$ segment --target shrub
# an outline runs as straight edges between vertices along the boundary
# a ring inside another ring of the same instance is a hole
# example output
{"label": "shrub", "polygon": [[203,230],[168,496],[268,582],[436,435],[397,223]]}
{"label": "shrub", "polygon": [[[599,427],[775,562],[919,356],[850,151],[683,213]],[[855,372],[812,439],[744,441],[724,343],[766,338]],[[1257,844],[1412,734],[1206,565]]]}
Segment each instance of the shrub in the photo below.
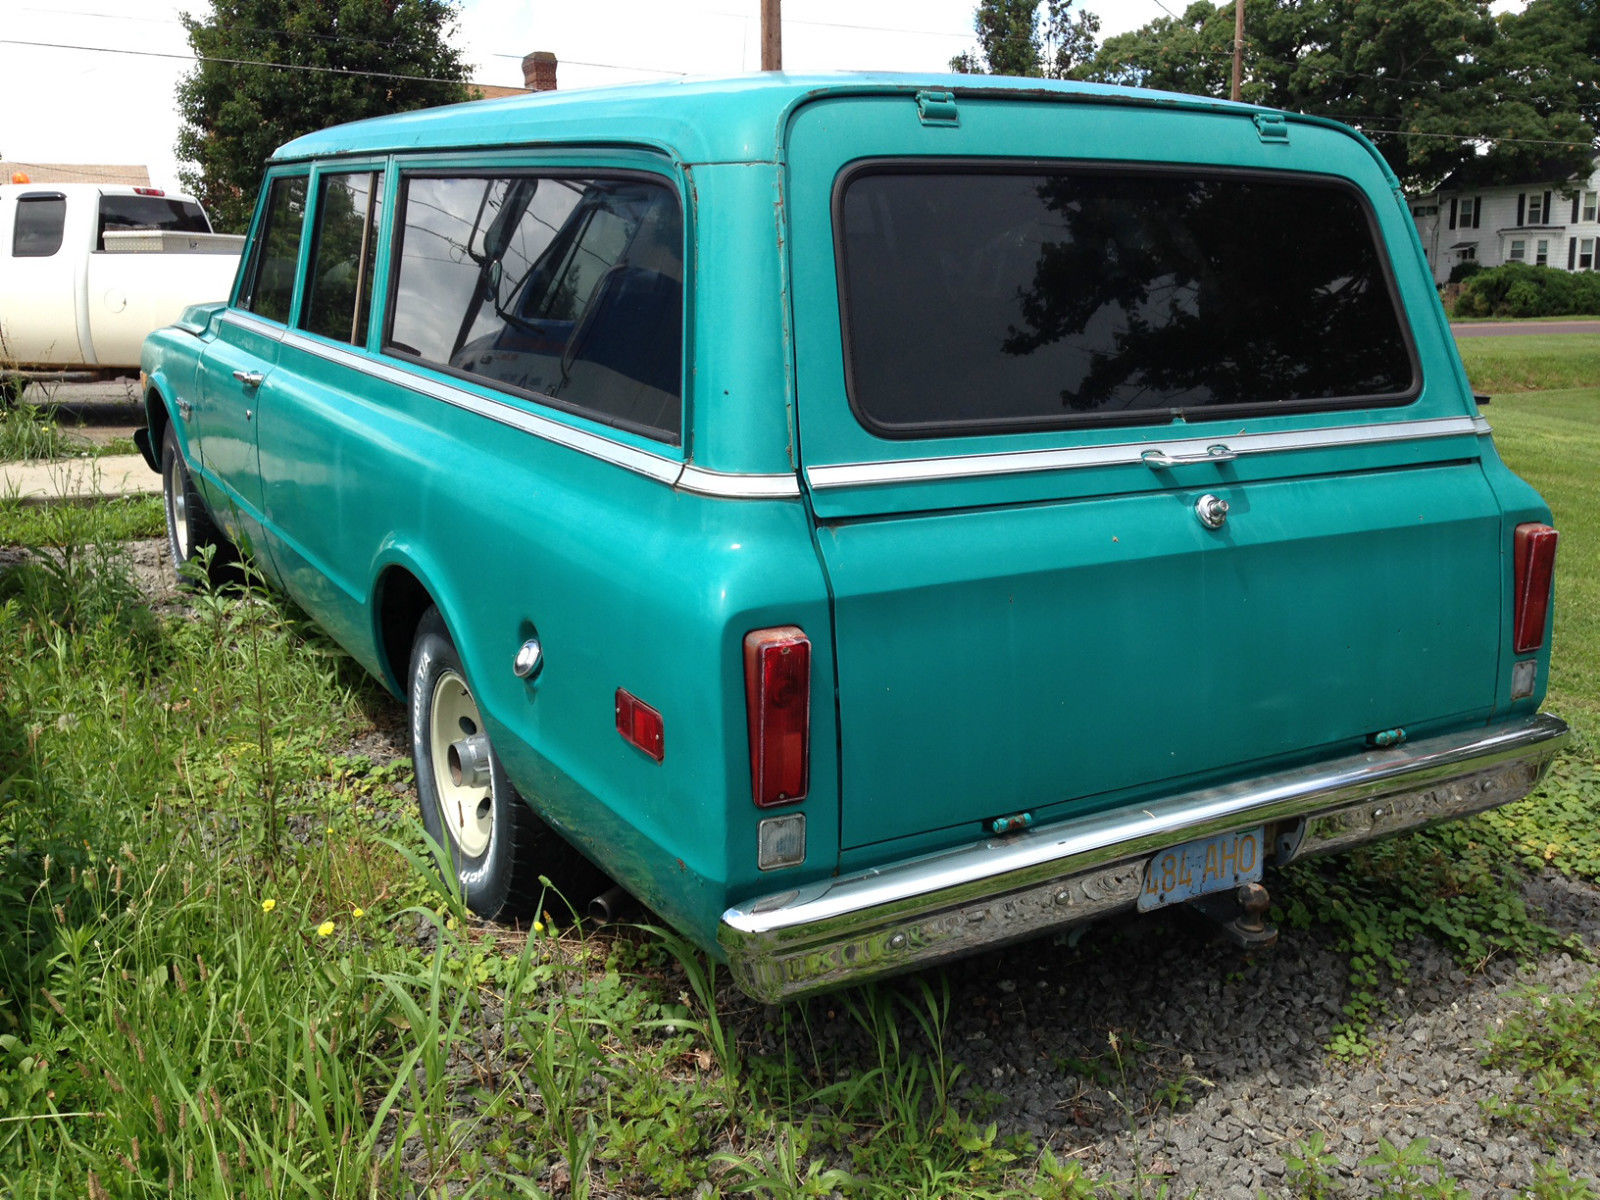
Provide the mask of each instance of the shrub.
{"label": "shrub", "polygon": [[1456,264],[1452,269],[1447,282],[1451,284],[1459,283],[1479,273],[1484,269],[1482,263],[1476,260],[1466,260]]}
{"label": "shrub", "polygon": [[1492,316],[1525,317],[1554,316],[1600,312],[1600,275],[1588,272],[1572,273],[1552,268],[1512,262],[1489,270],[1480,269],[1463,279],[1455,311],[1457,316]]}

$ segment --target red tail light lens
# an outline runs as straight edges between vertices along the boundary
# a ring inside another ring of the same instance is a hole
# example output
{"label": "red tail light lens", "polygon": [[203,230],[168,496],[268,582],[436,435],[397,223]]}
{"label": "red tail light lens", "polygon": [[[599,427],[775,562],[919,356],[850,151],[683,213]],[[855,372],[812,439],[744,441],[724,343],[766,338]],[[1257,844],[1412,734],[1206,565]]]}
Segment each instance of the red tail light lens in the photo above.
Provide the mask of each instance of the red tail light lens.
{"label": "red tail light lens", "polygon": [[1527,522],[1516,527],[1514,538],[1514,652],[1521,653],[1539,649],[1544,642],[1558,532],[1550,526]]}
{"label": "red tail light lens", "polygon": [[135,187],[133,190],[135,194],[142,196],[164,197],[166,193],[162,189],[150,187]]}
{"label": "red tail light lens", "polygon": [[807,795],[809,778],[810,642],[802,631],[794,625],[750,632],[743,642],[753,802],[762,809],[797,802]]}
{"label": "red tail light lens", "polygon": [[625,741],[641,750],[659,763],[664,760],[664,724],[660,712],[620,687],[615,694],[616,728]]}

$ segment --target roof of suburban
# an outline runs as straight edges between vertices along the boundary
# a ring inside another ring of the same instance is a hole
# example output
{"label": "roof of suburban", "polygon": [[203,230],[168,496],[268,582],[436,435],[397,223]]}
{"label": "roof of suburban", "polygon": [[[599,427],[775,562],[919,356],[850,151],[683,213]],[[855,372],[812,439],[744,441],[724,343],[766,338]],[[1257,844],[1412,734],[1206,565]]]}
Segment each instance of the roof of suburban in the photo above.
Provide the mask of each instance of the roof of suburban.
{"label": "roof of suburban", "polygon": [[694,79],[618,87],[541,92],[410,112],[332,127],[291,141],[276,151],[275,161],[391,151],[536,144],[554,142],[648,145],[692,162],[772,161],[778,154],[787,114],[799,103],[819,96],[858,94],[913,94],[924,89],[962,94],[1023,94],[1060,100],[1104,100],[1157,106],[1260,111],[1222,100],[1148,90],[1034,79],[950,74],[908,75],[884,73],[798,75],[770,72],[723,79]]}

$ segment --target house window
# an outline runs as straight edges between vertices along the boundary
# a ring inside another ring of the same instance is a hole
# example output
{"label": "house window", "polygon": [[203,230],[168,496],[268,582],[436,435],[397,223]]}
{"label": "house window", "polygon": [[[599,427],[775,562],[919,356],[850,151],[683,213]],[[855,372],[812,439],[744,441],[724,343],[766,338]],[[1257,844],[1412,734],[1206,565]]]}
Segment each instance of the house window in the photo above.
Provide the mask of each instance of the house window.
{"label": "house window", "polygon": [[1459,208],[1458,223],[1460,227],[1474,227],[1476,223],[1476,216],[1478,200],[1474,198],[1464,198],[1460,201]]}
{"label": "house window", "polygon": [[1513,239],[1510,244],[1508,259],[1512,261],[1524,261],[1526,254],[1526,244],[1524,240],[1520,239]]}
{"label": "house window", "polygon": [[1537,239],[1536,244],[1535,265],[1544,266],[1548,264],[1548,251],[1549,243],[1547,239]]}
{"label": "house window", "polygon": [[1527,196],[1525,223],[1529,225],[1541,225],[1545,223],[1547,216],[1543,204],[1543,193],[1532,193]]}
{"label": "house window", "polygon": [[1458,253],[1458,257],[1460,261],[1476,261],[1476,244],[1467,244],[1459,248]]}
{"label": "house window", "polygon": [[1597,196],[1600,196],[1596,191],[1585,191],[1582,195],[1582,220],[1586,222],[1594,222],[1597,218]]}
{"label": "house window", "polygon": [[1592,270],[1594,266],[1594,252],[1595,238],[1584,238],[1580,239],[1577,260],[1577,267],[1581,270]]}

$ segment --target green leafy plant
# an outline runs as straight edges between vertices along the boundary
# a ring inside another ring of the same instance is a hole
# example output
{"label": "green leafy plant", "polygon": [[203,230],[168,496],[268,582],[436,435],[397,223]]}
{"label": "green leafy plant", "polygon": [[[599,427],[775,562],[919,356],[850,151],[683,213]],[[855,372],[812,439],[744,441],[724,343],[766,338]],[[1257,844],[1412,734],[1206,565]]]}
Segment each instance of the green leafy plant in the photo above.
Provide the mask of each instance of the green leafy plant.
{"label": "green leafy plant", "polygon": [[1572,995],[1553,995],[1542,988],[1526,992],[1526,1007],[1490,1033],[1486,1064],[1516,1070],[1520,1077],[1511,1084],[1508,1093],[1485,1102],[1485,1110],[1494,1116],[1527,1129],[1549,1143],[1561,1136],[1593,1131],[1600,1116],[1600,979],[1598,975]]}

